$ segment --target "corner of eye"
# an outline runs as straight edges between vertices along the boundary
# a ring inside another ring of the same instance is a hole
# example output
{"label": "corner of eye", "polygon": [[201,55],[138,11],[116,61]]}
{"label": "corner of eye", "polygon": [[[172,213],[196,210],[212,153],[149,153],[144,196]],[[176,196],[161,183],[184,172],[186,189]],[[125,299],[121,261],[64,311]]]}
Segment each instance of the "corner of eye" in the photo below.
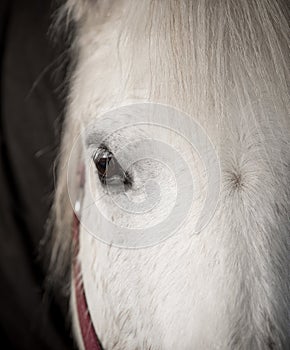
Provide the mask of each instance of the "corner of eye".
{"label": "corner of eye", "polygon": [[133,189],[133,186],[134,182],[132,174],[130,174],[127,170],[125,173],[124,182],[123,182],[126,189]]}

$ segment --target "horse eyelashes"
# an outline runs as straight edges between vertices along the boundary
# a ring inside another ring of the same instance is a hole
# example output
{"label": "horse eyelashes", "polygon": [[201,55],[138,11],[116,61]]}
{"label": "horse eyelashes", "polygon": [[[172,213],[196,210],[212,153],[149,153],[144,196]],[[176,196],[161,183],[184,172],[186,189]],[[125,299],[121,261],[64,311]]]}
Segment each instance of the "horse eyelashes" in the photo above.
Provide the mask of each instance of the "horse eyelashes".
{"label": "horse eyelashes", "polygon": [[125,171],[123,169],[117,160],[112,152],[106,147],[102,146],[95,153],[93,157],[93,161],[95,165],[98,175],[100,182],[104,185],[120,185],[118,184],[130,185],[132,184],[132,180],[130,175]]}

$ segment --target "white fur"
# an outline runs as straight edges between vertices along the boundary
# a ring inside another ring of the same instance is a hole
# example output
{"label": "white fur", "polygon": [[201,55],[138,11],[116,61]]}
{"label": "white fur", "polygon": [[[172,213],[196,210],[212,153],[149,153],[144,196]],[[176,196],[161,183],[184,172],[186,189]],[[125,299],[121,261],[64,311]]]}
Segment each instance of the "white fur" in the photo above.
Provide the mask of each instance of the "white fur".
{"label": "white fur", "polygon": [[[286,1],[256,1],[250,0],[196,1],[124,1],[86,1],[68,0],[68,6],[77,26],[76,50],[77,65],[72,79],[62,160],[56,205],[58,233],[62,243],[64,233],[71,220],[71,211],[65,187],[65,169],[67,157],[81,124],[86,125],[101,112],[129,103],[142,101],[169,104],[186,112],[202,124],[217,148],[222,170],[222,189],[217,211],[214,218],[200,235],[191,236],[192,224],[189,220],[176,235],[159,245],[147,249],[129,250],[112,247],[102,243],[81,229],[79,258],[82,265],[83,280],[93,324],[105,349],[286,349],[289,344],[289,277],[290,149],[290,123],[287,91],[288,67]],[[87,212],[85,220],[99,220]],[[54,250],[55,256],[61,248],[59,243]]]}

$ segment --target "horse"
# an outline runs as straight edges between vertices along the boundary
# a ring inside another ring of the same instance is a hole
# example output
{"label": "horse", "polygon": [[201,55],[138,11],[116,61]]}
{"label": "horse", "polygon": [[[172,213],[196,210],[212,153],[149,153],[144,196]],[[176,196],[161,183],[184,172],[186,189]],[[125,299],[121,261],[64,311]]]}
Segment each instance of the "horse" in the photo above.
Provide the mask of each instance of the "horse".
{"label": "horse", "polygon": [[289,12],[287,0],[143,0],[67,0],[58,13],[56,26],[66,28],[72,37],[70,50],[74,63],[70,76],[66,115],[58,164],[57,186],[52,216],[51,271],[70,297],[72,327],[79,349],[199,349],[246,350],[287,349],[290,343],[289,329],[290,125],[288,97]]}

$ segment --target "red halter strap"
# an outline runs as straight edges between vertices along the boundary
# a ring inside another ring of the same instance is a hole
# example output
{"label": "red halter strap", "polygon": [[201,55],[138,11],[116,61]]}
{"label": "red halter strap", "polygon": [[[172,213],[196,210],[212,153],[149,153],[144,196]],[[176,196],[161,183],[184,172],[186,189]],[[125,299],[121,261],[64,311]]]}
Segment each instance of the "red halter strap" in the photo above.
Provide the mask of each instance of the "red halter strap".
{"label": "red halter strap", "polygon": [[81,275],[81,267],[79,262],[77,258],[79,251],[79,221],[76,215],[74,213],[72,232],[73,230],[73,243],[74,247],[73,264],[73,281],[75,288],[75,293],[77,309],[79,323],[84,346],[85,350],[102,350],[100,343],[98,339],[94,328],[92,322],[88,308],[86,297],[82,280]]}

